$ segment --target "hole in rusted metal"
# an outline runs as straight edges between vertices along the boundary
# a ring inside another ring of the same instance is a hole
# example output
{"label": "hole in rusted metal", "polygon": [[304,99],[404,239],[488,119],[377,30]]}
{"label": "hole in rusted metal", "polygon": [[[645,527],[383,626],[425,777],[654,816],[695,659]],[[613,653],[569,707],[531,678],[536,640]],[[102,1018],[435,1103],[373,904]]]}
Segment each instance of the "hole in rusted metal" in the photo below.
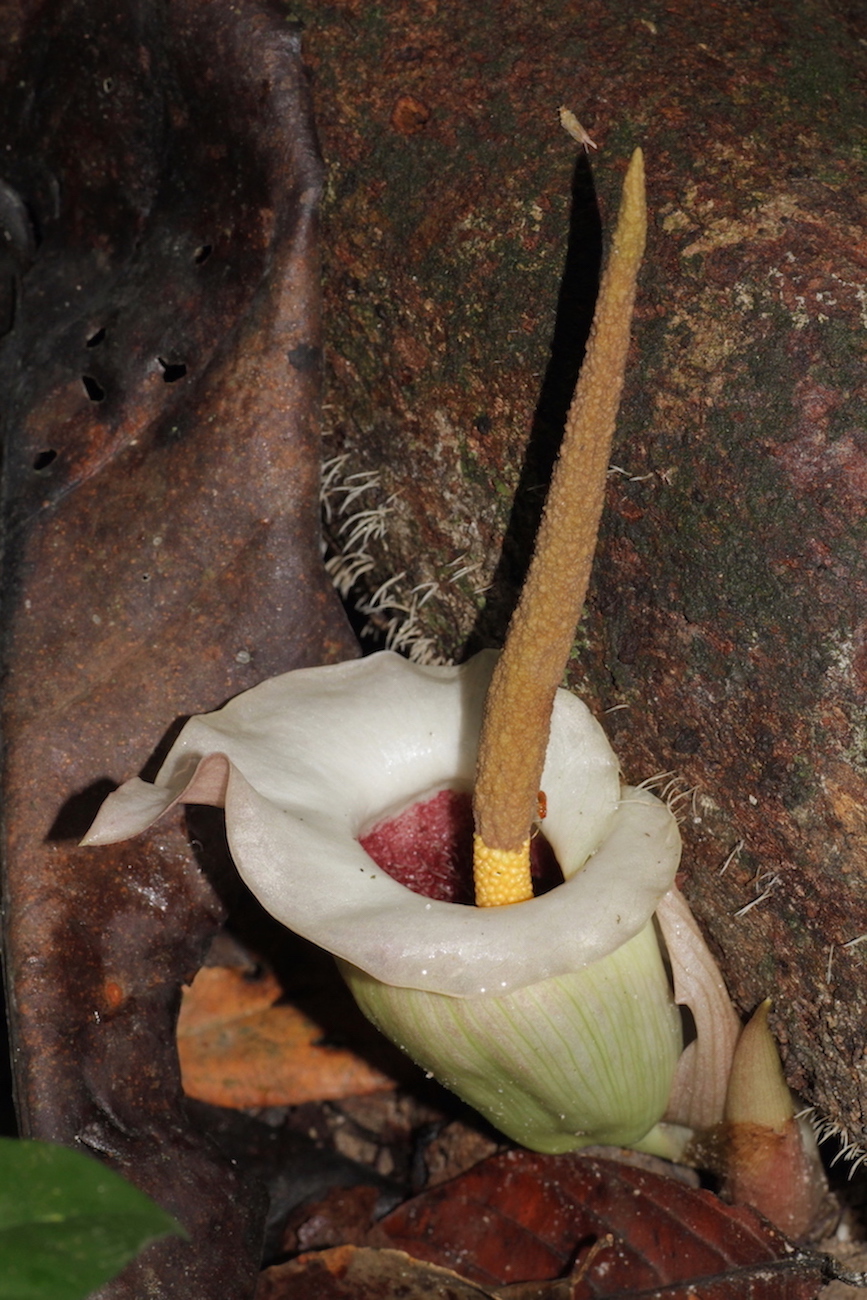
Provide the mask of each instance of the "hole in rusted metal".
{"label": "hole in rusted metal", "polygon": [[82,382],[86,392],[91,401],[98,402],[103,401],[106,395],[105,391],[101,384],[93,376],[87,375],[82,375]]}
{"label": "hole in rusted metal", "polygon": [[176,363],[170,362],[161,357],[157,357],[158,362],[163,371],[163,380],[167,383],[173,383],[184,377],[187,372],[187,366],[183,363]]}

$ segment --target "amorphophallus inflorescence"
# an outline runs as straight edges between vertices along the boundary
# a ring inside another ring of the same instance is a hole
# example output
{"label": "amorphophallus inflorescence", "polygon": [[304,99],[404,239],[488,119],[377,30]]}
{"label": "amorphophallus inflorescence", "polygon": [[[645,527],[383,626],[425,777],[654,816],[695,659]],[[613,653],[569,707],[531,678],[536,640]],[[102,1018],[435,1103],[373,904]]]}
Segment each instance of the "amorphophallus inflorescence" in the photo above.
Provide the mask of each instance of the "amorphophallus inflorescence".
{"label": "amorphophallus inflorescence", "polygon": [[[618,223],[530,572],[501,657],[487,651],[458,667],[421,667],[390,653],[271,678],[214,712],[188,721],[152,785],[134,778],[109,796],[84,842],[95,846],[137,834],[178,801],[225,806],[228,842],[239,873],[266,908],[285,925],[332,952],[364,1013],[416,1060],[515,1139],[539,1151],[562,1151],[601,1141],[678,1155],[695,1132],[721,1122],[732,1052],[739,1027],[716,966],[673,880],[681,857],[679,831],[671,810],[648,790],[621,785],[618,761],[586,706],[559,686],[586,592],[626,359],[636,278],[645,238],[643,161],[637,150],[627,173]],[[410,810],[473,794],[475,906],[417,893],[376,862],[364,846],[385,839]],[[562,871],[562,883],[533,897],[530,849],[543,791],[544,833]],[[689,1006],[696,1033],[685,1043],[678,1003]]]}

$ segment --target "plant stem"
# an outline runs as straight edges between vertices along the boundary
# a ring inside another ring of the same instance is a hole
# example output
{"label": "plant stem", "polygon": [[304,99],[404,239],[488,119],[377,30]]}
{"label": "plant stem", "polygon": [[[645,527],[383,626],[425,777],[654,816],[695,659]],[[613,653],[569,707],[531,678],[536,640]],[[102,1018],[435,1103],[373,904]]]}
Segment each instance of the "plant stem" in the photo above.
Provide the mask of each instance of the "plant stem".
{"label": "plant stem", "polygon": [[563,677],[586,594],[604,498],[606,475],[625,371],[637,275],[645,244],[646,224],[643,155],[636,148],[626,174],[617,225],[600,289],[587,349],[569,412],[528,575],[488,692],[481,735],[474,796],[474,871],[477,906],[496,906],[532,898],[529,858],[530,828],[535,817],[555,692]]}

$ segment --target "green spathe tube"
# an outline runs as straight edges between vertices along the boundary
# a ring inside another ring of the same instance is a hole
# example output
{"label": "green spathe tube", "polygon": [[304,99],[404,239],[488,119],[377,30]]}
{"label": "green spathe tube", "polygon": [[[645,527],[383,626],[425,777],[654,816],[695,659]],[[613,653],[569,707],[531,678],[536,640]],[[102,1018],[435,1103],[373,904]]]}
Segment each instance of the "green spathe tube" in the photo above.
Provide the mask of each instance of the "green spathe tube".
{"label": "green spathe tube", "polygon": [[364,1014],[408,1055],[515,1141],[539,1152],[560,1153],[596,1143],[655,1149],[653,1129],[665,1110],[682,1044],[680,1018],[662,960],[654,925],[651,921],[637,935],[612,953],[581,970],[532,984],[503,995],[457,998],[428,991],[387,985],[342,960],[338,967]]}

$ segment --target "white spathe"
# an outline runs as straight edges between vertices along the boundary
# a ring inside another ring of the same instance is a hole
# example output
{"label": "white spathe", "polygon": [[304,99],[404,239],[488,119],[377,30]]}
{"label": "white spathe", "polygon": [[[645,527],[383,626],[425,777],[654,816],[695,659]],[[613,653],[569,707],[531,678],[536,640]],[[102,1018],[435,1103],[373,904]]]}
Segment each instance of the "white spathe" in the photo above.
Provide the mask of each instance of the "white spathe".
{"label": "white spathe", "polygon": [[177,801],[225,804],[230,848],[239,872],[266,908],[286,926],[385,982],[462,996],[501,991],[579,969],[612,951],[641,930],[672,883],[681,851],[676,821],[665,805],[644,790],[621,789],[617,760],[601,728],[582,702],[565,690],[557,693],[542,787],[548,797],[545,831],[567,880],[556,891],[511,907],[479,909],[423,899],[381,871],[358,843],[358,836],[398,810],[445,787],[471,790],[482,709],[496,653],[484,652],[460,667],[423,667],[387,651],[364,659],[290,673],[265,681],[213,713],[192,718],[184,727],[152,786],[135,778],[109,796],[83,843],[96,845],[136,835]]}

